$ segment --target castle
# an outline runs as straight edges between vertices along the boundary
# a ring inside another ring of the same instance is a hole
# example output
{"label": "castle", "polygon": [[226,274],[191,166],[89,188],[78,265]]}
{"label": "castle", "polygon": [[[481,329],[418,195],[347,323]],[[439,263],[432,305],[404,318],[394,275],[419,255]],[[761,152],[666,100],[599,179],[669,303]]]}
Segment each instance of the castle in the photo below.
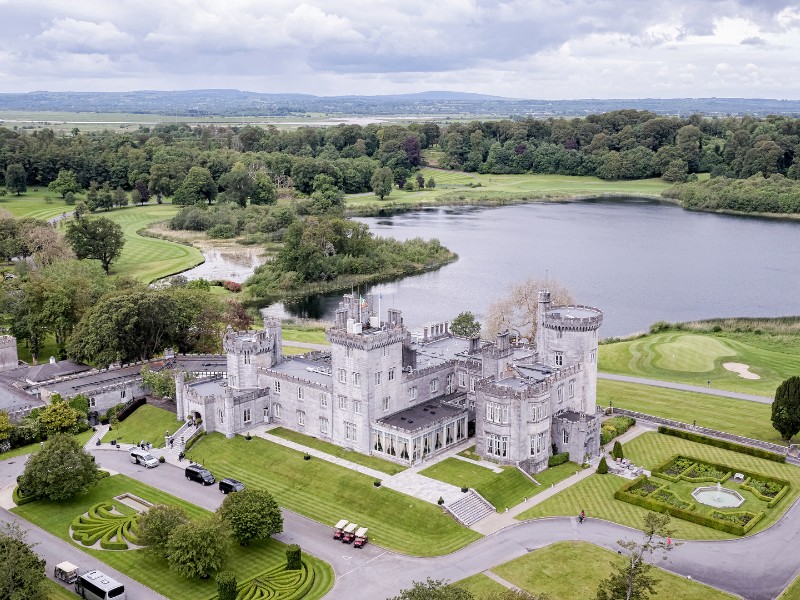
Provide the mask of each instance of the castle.
{"label": "castle", "polygon": [[427,327],[415,335],[404,325],[401,310],[389,309],[383,321],[372,296],[345,295],[328,334],[331,350],[291,358],[282,356],[280,321],[266,318],[263,330],[238,332],[229,328],[222,341],[228,363],[224,378],[219,375],[188,381],[181,372],[176,375],[177,419],[201,418],[207,431],[218,431],[230,437],[270,422],[356,451],[408,465],[422,461],[468,439],[474,426],[477,453],[500,464],[517,465],[531,473],[543,470],[553,452],[567,452],[571,461],[581,463],[599,453],[600,423],[596,417],[597,331],[603,319],[601,310],[584,306],[551,306],[550,293],[542,290],[539,295],[536,347],[512,345],[507,331],[491,342],[453,336],[446,321]]}

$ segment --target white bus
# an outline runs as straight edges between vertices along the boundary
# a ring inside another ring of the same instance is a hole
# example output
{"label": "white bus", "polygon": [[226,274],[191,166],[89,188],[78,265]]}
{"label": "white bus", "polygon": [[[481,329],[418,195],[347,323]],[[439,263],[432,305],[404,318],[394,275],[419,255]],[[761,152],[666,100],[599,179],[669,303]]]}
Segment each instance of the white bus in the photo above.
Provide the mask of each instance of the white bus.
{"label": "white bus", "polygon": [[126,595],[124,585],[98,570],[92,570],[80,575],[75,583],[75,592],[82,598],[90,600],[126,600]]}

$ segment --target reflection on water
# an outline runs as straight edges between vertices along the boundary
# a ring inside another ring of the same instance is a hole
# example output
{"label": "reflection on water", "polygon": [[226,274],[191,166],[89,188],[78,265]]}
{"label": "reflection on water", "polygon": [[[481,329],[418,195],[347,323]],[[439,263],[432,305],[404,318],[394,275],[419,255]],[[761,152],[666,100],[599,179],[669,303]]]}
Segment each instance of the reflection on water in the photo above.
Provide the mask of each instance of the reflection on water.
{"label": "reflection on water", "polygon": [[257,267],[264,263],[261,248],[238,247],[228,249],[206,248],[201,250],[205,259],[204,263],[181,274],[190,280],[201,279],[214,280],[218,279],[234,281],[239,283],[243,282],[252,275]]}

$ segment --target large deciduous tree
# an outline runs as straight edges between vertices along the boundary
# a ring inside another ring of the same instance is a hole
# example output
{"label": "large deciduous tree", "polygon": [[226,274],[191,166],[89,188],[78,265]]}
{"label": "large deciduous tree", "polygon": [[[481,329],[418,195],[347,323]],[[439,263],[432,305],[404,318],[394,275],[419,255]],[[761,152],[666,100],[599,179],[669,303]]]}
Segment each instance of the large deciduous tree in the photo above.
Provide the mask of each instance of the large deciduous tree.
{"label": "large deciduous tree", "polygon": [[81,191],[81,187],[79,183],[76,175],[73,171],[66,169],[61,169],[58,174],[57,178],[48,184],[48,188],[49,190],[59,194],[61,198],[65,198],[67,193],[75,194]]}
{"label": "large deciduous tree", "polygon": [[506,296],[491,303],[487,311],[484,332],[488,337],[494,337],[505,330],[509,330],[531,341],[535,340],[537,326],[538,304],[538,296],[540,291],[547,290],[551,293],[551,302],[553,306],[568,305],[574,302],[570,291],[560,283],[552,281],[544,281],[535,277],[529,277],[528,279],[512,286]]}
{"label": "large deciduous tree", "polygon": [[58,395],[54,394],[51,398],[51,403],[43,409],[40,414],[40,421],[47,435],[51,435],[61,433],[75,433],[75,429],[81,416],[79,412],[73,408]]}
{"label": "large deciduous tree", "polygon": [[471,311],[466,311],[460,313],[451,323],[450,329],[453,334],[457,336],[469,338],[475,337],[480,334],[481,327],[480,323],[476,320],[475,316]]}
{"label": "large deciduous tree", "polygon": [[100,217],[91,219],[82,218],[72,220],[67,227],[66,237],[77,257],[82,259],[87,258],[95,259],[100,261],[106,273],[108,273],[112,262],[120,256],[125,242],[124,234],[120,225],[109,219]]}
{"label": "large deciduous tree", "polygon": [[5,176],[6,187],[12,192],[19,196],[27,190],[27,175],[24,168],[21,164],[15,163],[7,166]]}
{"label": "large deciduous tree", "polygon": [[800,376],[793,376],[782,382],[777,388],[772,406],[772,423],[774,428],[781,434],[782,438],[788,441],[795,435],[800,432]]}
{"label": "large deciduous tree", "polygon": [[57,434],[49,439],[42,450],[30,456],[19,482],[19,487],[23,495],[57,501],[67,500],[87,490],[98,479],[98,469],[93,457],[86,453],[74,437],[66,434]]}
{"label": "large deciduous tree", "polygon": [[473,600],[474,596],[467,590],[449,584],[443,580],[435,580],[428,578],[426,582],[414,582],[411,588],[402,590],[400,594],[388,600]]}
{"label": "large deciduous tree", "polygon": [[0,531],[0,598],[11,600],[28,600],[32,598],[43,598],[48,597],[45,585],[46,580],[45,561],[38,556],[33,550],[33,545],[27,543],[25,539],[25,532],[15,523],[8,522],[2,524]]}
{"label": "large deciduous tree", "polygon": [[375,195],[379,197],[380,200],[382,200],[391,193],[394,177],[391,169],[384,167],[376,170],[371,179],[371,187]]}
{"label": "large deciduous tree", "polygon": [[210,171],[206,168],[197,166],[193,166],[189,171],[182,183],[175,192],[174,196],[173,203],[180,205],[201,204],[206,201],[210,205],[217,195],[217,186]]}
{"label": "large deciduous tree", "polygon": [[227,496],[217,511],[223,521],[229,524],[233,537],[242,545],[248,545],[252,540],[265,539],[275,534],[283,531],[283,520],[279,507],[271,495],[266,490],[246,489]]}
{"label": "large deciduous tree", "polygon": [[220,570],[230,555],[230,534],[226,525],[217,517],[212,517],[201,520],[188,522],[177,526],[168,537],[166,555],[169,567],[188,578],[198,576],[203,579],[207,578],[214,572]]}
{"label": "large deciduous tree", "polygon": [[188,522],[189,520],[183,509],[177,506],[163,504],[152,507],[139,516],[137,538],[139,544],[146,547],[147,552],[159,558],[166,558],[168,550],[168,539],[172,532],[179,526]]}

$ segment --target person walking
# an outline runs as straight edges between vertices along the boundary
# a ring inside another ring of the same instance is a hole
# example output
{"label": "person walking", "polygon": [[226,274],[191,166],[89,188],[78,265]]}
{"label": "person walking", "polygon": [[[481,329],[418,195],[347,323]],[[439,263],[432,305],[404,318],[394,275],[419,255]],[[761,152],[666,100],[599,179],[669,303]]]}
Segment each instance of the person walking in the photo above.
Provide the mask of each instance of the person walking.
{"label": "person walking", "polygon": [[583,509],[582,509],[579,516],[579,523],[583,523],[583,522],[585,518],[585,513]]}

